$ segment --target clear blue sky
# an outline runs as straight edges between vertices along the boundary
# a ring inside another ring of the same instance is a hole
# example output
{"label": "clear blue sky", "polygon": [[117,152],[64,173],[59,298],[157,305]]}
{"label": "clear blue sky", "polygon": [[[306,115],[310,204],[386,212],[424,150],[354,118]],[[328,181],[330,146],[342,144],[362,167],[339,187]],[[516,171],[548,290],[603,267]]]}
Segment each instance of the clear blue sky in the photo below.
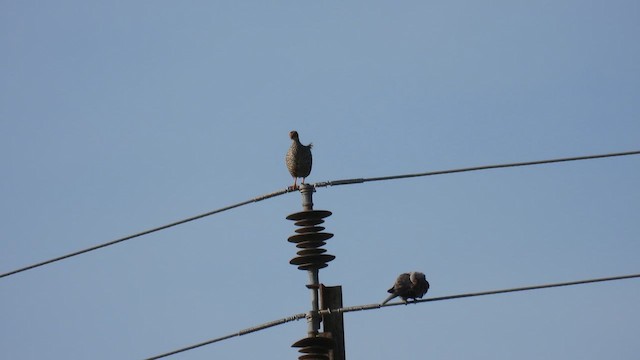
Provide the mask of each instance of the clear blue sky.
{"label": "clear blue sky", "polygon": [[[283,163],[290,129],[298,129],[302,143],[314,142],[314,167],[308,182],[399,174],[499,163],[640,149],[640,2],[636,1],[172,1],[1,1],[0,5],[0,219],[0,273],[281,189],[292,183]],[[345,306],[380,302],[399,272],[422,270],[432,284],[427,297],[640,272],[640,156],[608,159],[317,189],[315,207],[333,211],[325,226],[336,236],[325,247],[338,258],[320,273],[322,283],[343,286]],[[285,240],[295,228],[284,216],[300,210],[300,194],[291,193],[0,280],[0,359],[140,359],[308,310],[307,275],[288,264],[296,248]],[[348,359],[636,359],[640,351],[640,279],[391,308],[344,315]],[[181,354],[174,359],[295,359],[299,355],[289,345],[306,335],[304,319]]]}

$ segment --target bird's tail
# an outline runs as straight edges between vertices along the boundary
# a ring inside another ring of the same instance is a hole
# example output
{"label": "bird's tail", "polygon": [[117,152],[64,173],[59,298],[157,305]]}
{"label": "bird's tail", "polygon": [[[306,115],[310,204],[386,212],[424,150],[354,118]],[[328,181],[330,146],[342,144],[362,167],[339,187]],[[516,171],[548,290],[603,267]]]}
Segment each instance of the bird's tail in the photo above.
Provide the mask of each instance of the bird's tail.
{"label": "bird's tail", "polygon": [[398,295],[393,293],[383,301],[381,305],[384,305],[391,300],[398,296]]}

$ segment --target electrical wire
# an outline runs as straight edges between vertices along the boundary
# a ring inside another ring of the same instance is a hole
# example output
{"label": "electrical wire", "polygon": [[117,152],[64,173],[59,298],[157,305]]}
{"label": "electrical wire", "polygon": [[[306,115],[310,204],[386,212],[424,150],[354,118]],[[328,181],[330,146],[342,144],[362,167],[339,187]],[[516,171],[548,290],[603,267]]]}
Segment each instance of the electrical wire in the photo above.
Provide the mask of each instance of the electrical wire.
{"label": "electrical wire", "polygon": [[304,318],[308,315],[305,313],[300,313],[292,316],[273,321],[267,323],[242,330],[235,333],[224,336],[206,341],[162,354],[147,358],[144,360],[154,360],[166,357],[190,350],[234,337],[240,336],[254,332],[272,327],[286,323],[299,320]]}
{"label": "electrical wire", "polygon": [[[611,277],[583,280],[568,282],[547,284],[515,288],[488,291],[453,295],[423,299],[418,299],[408,302],[408,304],[412,304],[430,302],[449,300],[472,297],[492,295],[515,292],[529,291],[549,288],[569,286],[592,283],[603,282],[636,278],[640,278],[640,274],[633,274],[631,275],[627,275]],[[319,315],[326,315],[334,313],[343,313],[356,311],[369,310],[392,306],[405,305],[405,302],[393,302],[395,303],[379,304],[375,304],[347,307],[337,309],[323,310],[319,311]]]}
{"label": "electrical wire", "polygon": [[[375,181],[390,180],[466,172],[503,168],[527,166],[554,163],[623,156],[636,155],[640,154],[640,151],[623,152],[562,158],[533,161],[480,166],[420,173],[368,178],[359,178],[320,182],[309,184],[315,188],[362,183]],[[0,278],[6,277],[73,257],[96,250],[176,226],[249,204],[285,194],[297,190],[292,188],[281,190],[257,197],[232,205],[174,222],[127,236],[54,258],[0,274]]]}
{"label": "electrical wire", "polygon": [[521,162],[471,167],[447,170],[390,176],[367,178],[348,179],[322,182],[314,184],[315,187],[322,187],[353,184],[376,181],[391,180],[438,175],[467,172],[503,168],[528,166],[555,163],[603,158],[633,155],[639,155],[640,151],[629,151],[624,152],[583,156],[552,159],[535,161]]}
{"label": "electrical wire", "polygon": [[44,261],[11,271],[1,274],[0,278],[2,278],[22,272],[76,256],[123,242],[129,240],[163,230],[183,224],[215,214],[219,213],[248,204],[260,201],[287,193],[295,190],[289,188],[284,190],[278,191],[235,204],[218,209],[171,223],[130,235],[88,248]]}
{"label": "electrical wire", "polygon": [[[610,277],[589,279],[567,282],[555,283],[522,287],[488,291],[468,293],[423,299],[409,302],[409,304],[414,304],[439,301],[443,301],[464,298],[493,295],[516,292],[538,290],[547,288],[562,287],[602,282],[621,280],[636,278],[640,278],[640,274],[633,274]],[[207,345],[272,327],[290,322],[299,320],[308,316],[307,312],[294,315],[242,330],[228,335],[213,339],[165,353],[147,358],[144,360],[154,360],[166,357],[190,350]],[[322,316],[358,311],[379,309],[383,307],[405,305],[404,301],[395,303],[362,305],[358,306],[345,307],[337,309],[319,310],[318,314]]]}

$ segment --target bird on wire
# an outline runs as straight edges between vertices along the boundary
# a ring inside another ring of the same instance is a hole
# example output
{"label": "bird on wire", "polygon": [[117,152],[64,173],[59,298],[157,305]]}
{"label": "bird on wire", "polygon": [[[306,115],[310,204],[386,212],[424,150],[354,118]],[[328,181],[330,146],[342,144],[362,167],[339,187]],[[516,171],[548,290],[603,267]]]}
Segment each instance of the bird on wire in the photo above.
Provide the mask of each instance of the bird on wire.
{"label": "bird on wire", "polygon": [[427,281],[424,273],[418,272],[413,272],[409,273],[404,273],[398,276],[394,284],[387,292],[391,294],[390,296],[383,301],[382,305],[397,297],[401,297],[405,304],[408,304],[407,299],[413,299],[422,298],[427,292],[430,286],[428,281]]}
{"label": "bird on wire", "polygon": [[289,132],[289,136],[292,140],[292,143],[286,155],[285,160],[289,172],[294,179],[294,183],[291,189],[297,189],[298,187],[297,182],[298,178],[302,178],[301,184],[304,183],[306,177],[308,177],[311,171],[312,165],[312,158],[311,149],[313,145],[311,143],[305,146],[300,142],[298,132],[294,130]]}

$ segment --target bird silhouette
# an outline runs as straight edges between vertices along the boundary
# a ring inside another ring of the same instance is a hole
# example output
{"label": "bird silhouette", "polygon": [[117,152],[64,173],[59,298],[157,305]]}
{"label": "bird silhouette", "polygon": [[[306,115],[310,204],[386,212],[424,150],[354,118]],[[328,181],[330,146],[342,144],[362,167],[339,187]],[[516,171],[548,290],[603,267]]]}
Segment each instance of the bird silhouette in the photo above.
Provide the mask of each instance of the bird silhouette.
{"label": "bird silhouette", "polygon": [[422,298],[427,292],[429,288],[429,283],[426,279],[425,274],[420,272],[413,272],[409,273],[404,273],[398,276],[394,284],[387,292],[391,294],[390,296],[383,301],[382,305],[397,297],[401,297],[405,304],[408,303],[406,299],[411,299]]}
{"label": "bird silhouette", "polygon": [[304,183],[306,177],[308,177],[311,171],[312,165],[312,156],[311,152],[312,144],[306,145],[302,145],[299,139],[298,132],[294,130],[289,133],[289,137],[292,139],[292,143],[285,157],[285,162],[289,172],[294,179],[293,189],[297,189],[297,179],[302,178],[302,183]]}

